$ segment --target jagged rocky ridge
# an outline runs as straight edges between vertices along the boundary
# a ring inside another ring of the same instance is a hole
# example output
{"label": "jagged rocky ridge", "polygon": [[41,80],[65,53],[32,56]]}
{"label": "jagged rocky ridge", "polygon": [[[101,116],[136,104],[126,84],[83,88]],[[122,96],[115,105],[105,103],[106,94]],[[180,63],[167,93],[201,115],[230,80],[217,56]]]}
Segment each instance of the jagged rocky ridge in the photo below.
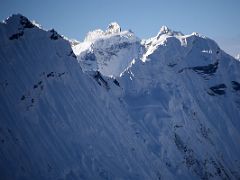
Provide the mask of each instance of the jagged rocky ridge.
{"label": "jagged rocky ridge", "polygon": [[54,30],[46,31],[36,26],[27,19],[21,15],[13,15],[0,25],[0,40],[1,44],[0,53],[0,111],[1,115],[0,134],[1,145],[0,152],[0,179],[239,179],[240,157],[240,145],[239,141],[240,133],[240,99],[239,95],[240,83],[240,63],[221,50],[215,42],[196,33],[187,36],[163,26],[157,36],[146,40],[140,40],[130,31],[122,31],[117,23],[111,23],[106,31],[99,30],[90,32],[84,42],[70,44],[66,39]]}

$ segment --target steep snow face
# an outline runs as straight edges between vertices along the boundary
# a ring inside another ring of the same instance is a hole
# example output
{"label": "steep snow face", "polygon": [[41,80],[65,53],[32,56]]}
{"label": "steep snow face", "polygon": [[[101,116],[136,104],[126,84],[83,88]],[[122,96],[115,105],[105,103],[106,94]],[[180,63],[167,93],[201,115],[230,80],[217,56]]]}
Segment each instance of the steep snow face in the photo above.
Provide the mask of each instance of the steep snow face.
{"label": "steep snow face", "polygon": [[[129,117],[123,105],[118,98],[121,91],[118,82],[102,76],[99,72],[83,73],[73,53],[69,43],[53,30],[47,32],[34,26],[24,17],[20,15],[14,15],[5,22],[0,24],[0,113],[0,170],[0,179],[101,179],[157,179],[161,163],[157,161],[157,156],[149,154],[147,149],[142,141],[138,139],[132,124],[133,120]],[[22,18],[27,25],[21,23]]]}
{"label": "steep snow face", "polygon": [[168,28],[164,27],[157,36],[145,41],[146,52],[141,59],[135,61],[121,76],[119,81],[125,92],[123,98],[131,117],[136,120],[140,132],[147,131],[150,137],[145,137],[147,143],[153,147],[152,152],[158,154],[160,159],[165,162],[171,172],[178,177],[180,172],[189,178],[189,171],[196,175],[199,179],[209,179],[213,178],[228,179],[235,179],[239,178],[239,163],[240,156],[239,152],[240,148],[239,140],[240,134],[240,112],[239,99],[240,77],[240,63],[230,56],[226,54],[219,48],[215,42],[207,38],[194,33],[190,35],[185,35],[171,32]]}
{"label": "steep snow face", "polygon": [[[240,163],[240,142],[240,96],[240,63],[220,49],[215,42],[196,33],[188,35],[173,31],[163,26],[157,36],[141,42],[131,31],[124,31],[115,23],[110,24],[106,31],[98,30],[89,33],[84,42],[68,41],[53,30],[45,31],[37,27],[26,18],[20,15],[14,15],[0,25],[0,125],[0,179],[183,179],[240,179]],[[71,43],[77,58],[70,47]]]}
{"label": "steep snow face", "polygon": [[120,26],[116,23],[111,23],[105,32],[101,30],[96,30],[88,33],[88,34],[84,41],[75,46],[73,46],[73,50],[76,55],[79,62],[81,66],[84,71],[95,70],[100,72],[106,76],[113,76],[117,77],[120,75],[133,59],[139,58],[142,54],[143,48],[139,39],[130,31],[121,31]]}

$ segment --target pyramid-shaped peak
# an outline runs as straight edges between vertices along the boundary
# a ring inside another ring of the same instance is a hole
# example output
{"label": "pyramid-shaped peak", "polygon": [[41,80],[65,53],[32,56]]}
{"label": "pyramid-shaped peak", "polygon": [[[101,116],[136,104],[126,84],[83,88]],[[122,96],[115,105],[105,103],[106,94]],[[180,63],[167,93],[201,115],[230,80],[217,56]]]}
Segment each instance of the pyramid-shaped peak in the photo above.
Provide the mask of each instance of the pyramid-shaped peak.
{"label": "pyramid-shaped peak", "polygon": [[109,33],[113,34],[114,33],[120,33],[121,32],[121,28],[119,24],[117,22],[113,22],[109,24],[107,29],[106,32]]}
{"label": "pyramid-shaped peak", "polygon": [[35,27],[33,23],[27,18],[24,16],[20,14],[14,14],[12,15],[5,20],[6,23],[9,24],[23,28],[31,28]]}
{"label": "pyramid-shaped peak", "polygon": [[183,36],[184,34],[178,31],[174,31],[170,29],[170,28],[166,26],[162,26],[160,29],[159,34],[158,32],[157,38],[161,38],[159,37],[163,35],[176,36]]}
{"label": "pyramid-shaped peak", "polygon": [[162,34],[166,34],[170,32],[172,32],[171,29],[166,26],[162,26],[160,29],[160,33]]}
{"label": "pyramid-shaped peak", "polygon": [[22,19],[27,19],[27,18],[20,14],[12,14],[12,15],[8,17],[5,21],[6,23],[11,22],[18,22]]}

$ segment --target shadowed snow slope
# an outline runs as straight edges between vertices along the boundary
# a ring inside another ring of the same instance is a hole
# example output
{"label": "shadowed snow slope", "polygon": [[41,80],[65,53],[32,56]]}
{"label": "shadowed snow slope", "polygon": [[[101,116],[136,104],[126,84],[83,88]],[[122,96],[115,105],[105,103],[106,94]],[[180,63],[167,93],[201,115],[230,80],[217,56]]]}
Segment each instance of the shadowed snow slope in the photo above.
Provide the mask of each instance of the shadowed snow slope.
{"label": "shadowed snow slope", "polygon": [[69,42],[54,30],[46,31],[34,25],[26,18],[19,14],[12,16],[0,25],[0,137],[0,179],[137,179],[240,179],[240,153],[240,63],[222,51],[215,42],[196,33],[185,35],[179,32],[172,31],[164,25],[157,36],[147,40],[139,40],[131,31],[122,31],[118,23],[111,23],[106,31],[98,30],[89,33],[84,42],[78,43]]}

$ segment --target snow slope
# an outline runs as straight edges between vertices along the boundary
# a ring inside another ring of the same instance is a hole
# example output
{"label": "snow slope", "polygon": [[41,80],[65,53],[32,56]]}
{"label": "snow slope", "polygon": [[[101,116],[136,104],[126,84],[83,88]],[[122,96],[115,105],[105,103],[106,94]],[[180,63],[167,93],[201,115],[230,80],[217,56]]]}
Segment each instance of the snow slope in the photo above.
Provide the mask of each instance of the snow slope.
{"label": "snow slope", "polygon": [[60,35],[54,30],[46,31],[32,23],[20,14],[12,16],[0,25],[0,116],[0,179],[135,179],[240,179],[240,161],[240,120],[240,63],[220,49],[214,41],[196,33],[188,35],[173,31],[163,25],[157,36],[146,40],[139,40],[131,31],[122,31],[118,23],[111,23],[106,31],[98,30],[89,33],[84,42],[70,41]]}
{"label": "snow slope", "polygon": [[166,163],[176,176],[180,176],[178,173],[188,174],[183,167],[184,165],[190,171],[194,172],[200,179],[239,179],[239,162],[240,156],[239,152],[240,122],[239,90],[240,80],[240,63],[235,60],[220,49],[215,42],[207,38],[194,33],[190,35],[184,35],[177,33],[162,30],[167,28],[163,27],[157,36],[146,41],[146,52],[141,59],[137,61],[123,73],[119,81],[125,88],[124,99],[128,107],[130,116],[138,122],[141,127],[141,131],[147,130],[152,137],[151,143],[158,147],[156,152],[162,159],[166,159]]}
{"label": "snow slope", "polygon": [[[0,80],[1,84],[0,95],[1,102],[0,107],[1,120],[0,131],[1,146],[0,151],[0,179],[117,179],[147,179],[156,176],[152,171],[153,165],[143,163],[150,160],[150,157],[145,157],[146,151],[138,141],[132,129],[129,124],[126,112],[122,109],[118,99],[104,86],[107,82],[97,73],[90,75],[84,74],[73,55],[70,44],[54,31],[47,32],[31,25],[29,29],[20,23],[23,19],[29,23],[26,18],[19,15],[14,15],[0,25],[0,40],[1,44],[0,53]],[[107,86],[119,88],[110,79]]]}

